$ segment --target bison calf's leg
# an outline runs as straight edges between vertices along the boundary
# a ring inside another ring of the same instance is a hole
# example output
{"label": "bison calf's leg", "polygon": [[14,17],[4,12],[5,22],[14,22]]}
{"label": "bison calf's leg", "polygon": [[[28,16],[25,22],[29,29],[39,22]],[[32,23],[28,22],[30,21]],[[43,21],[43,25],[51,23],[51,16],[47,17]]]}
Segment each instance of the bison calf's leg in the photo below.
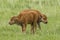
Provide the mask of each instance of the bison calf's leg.
{"label": "bison calf's leg", "polygon": [[41,31],[40,23],[38,23],[38,27]]}
{"label": "bison calf's leg", "polygon": [[34,28],[32,24],[31,27],[31,33],[34,33]]}
{"label": "bison calf's leg", "polygon": [[34,27],[32,22],[31,27],[31,33],[34,34]]}
{"label": "bison calf's leg", "polygon": [[37,27],[37,23],[34,23],[33,27],[34,25],[34,33],[36,31]]}
{"label": "bison calf's leg", "polygon": [[25,33],[26,31],[26,25],[24,24],[22,24],[22,32]]}
{"label": "bison calf's leg", "polygon": [[37,24],[35,23],[31,25],[31,32],[34,34],[37,28]]}

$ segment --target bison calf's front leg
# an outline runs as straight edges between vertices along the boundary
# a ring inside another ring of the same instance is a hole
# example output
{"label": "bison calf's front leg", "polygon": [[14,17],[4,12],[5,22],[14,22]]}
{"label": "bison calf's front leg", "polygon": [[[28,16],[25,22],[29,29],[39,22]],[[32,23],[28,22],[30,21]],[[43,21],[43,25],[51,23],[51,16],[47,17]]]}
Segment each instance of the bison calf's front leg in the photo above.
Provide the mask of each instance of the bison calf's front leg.
{"label": "bison calf's front leg", "polygon": [[38,22],[37,25],[38,23],[38,28],[41,30],[40,24]]}
{"label": "bison calf's front leg", "polygon": [[26,25],[24,24],[22,24],[22,32],[25,33],[26,31]]}

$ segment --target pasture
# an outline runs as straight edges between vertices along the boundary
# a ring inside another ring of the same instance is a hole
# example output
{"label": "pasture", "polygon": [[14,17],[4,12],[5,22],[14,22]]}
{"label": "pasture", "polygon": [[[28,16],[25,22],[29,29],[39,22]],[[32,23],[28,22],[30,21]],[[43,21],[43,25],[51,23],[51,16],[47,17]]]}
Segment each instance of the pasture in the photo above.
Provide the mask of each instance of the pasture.
{"label": "pasture", "polygon": [[[60,0],[0,0],[0,40],[60,40]],[[11,25],[8,24],[8,23],[11,17],[15,15],[16,15],[20,14],[18,13],[25,9],[29,9],[29,8],[38,10],[42,13],[46,15],[47,15],[48,19],[48,24],[41,23],[41,31],[38,29],[37,29],[35,34],[34,35],[30,33],[30,25],[28,25],[26,30],[26,34],[23,34],[21,31],[21,26],[15,25],[17,24]]]}

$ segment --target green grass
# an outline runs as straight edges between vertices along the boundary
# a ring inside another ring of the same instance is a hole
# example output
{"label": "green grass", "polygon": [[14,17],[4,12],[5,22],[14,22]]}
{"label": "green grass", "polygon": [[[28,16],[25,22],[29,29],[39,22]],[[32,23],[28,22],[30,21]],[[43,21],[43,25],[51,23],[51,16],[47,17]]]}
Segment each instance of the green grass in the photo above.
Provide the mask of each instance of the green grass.
{"label": "green grass", "polygon": [[[25,0],[0,0],[0,40],[60,40],[60,0],[36,0],[38,1],[34,0],[36,1],[30,0],[31,1]],[[33,35],[34,34],[30,34],[30,25],[27,26],[26,34],[23,34],[21,31],[21,26],[15,25],[17,24],[13,25],[9,25],[8,23],[11,17],[15,15],[18,15],[20,11],[24,10],[25,9],[30,9],[28,8],[35,9],[41,11],[41,13],[46,14],[48,18],[48,24],[44,25],[46,24],[41,23],[41,32],[38,28],[35,34]]]}

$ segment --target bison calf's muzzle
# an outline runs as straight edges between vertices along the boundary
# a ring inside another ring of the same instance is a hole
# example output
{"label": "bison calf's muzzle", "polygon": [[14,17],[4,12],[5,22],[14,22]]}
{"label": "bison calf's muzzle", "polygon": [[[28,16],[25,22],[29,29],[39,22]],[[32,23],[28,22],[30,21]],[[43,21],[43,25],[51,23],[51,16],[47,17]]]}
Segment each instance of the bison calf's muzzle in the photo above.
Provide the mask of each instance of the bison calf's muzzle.
{"label": "bison calf's muzzle", "polygon": [[9,22],[10,25],[14,24],[10,22]]}

